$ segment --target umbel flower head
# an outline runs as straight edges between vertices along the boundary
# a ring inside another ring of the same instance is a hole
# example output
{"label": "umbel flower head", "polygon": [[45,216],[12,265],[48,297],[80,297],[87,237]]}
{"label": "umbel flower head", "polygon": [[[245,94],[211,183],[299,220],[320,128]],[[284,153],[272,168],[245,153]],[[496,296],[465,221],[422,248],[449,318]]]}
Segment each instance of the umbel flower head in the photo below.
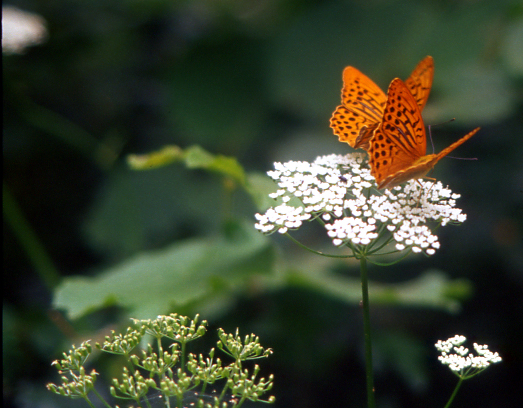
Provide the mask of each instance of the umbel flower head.
{"label": "umbel flower head", "polygon": [[472,344],[477,354],[470,353],[468,348],[462,347],[467,338],[461,335],[457,335],[444,341],[440,340],[435,344],[436,349],[442,354],[438,358],[442,364],[447,365],[456,375],[462,379],[468,379],[478,374],[494,363],[498,363],[502,360],[497,352],[492,352],[488,349],[488,345],[479,345],[476,343]]}
{"label": "umbel flower head", "polygon": [[461,196],[454,193],[439,182],[412,180],[401,186],[388,190],[379,191],[366,163],[366,155],[359,153],[344,155],[331,155],[319,157],[312,163],[292,161],[285,163],[275,163],[275,170],[267,172],[269,176],[278,183],[279,189],[269,197],[280,200],[281,204],[270,208],[263,214],[256,214],[256,228],[267,235],[276,232],[283,233],[300,228],[304,221],[318,220],[324,224],[327,233],[335,246],[348,246],[355,256],[365,256],[395,253],[404,251],[421,252],[431,256],[440,246],[438,238],[427,225],[442,226],[448,224],[459,224],[467,220],[461,209],[455,207],[455,200]]}

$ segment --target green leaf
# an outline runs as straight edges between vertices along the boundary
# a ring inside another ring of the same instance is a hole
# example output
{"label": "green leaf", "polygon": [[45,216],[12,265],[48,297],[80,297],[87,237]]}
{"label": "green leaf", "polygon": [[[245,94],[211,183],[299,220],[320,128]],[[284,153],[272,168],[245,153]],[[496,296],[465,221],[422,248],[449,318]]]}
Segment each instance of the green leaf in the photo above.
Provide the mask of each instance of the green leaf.
{"label": "green leaf", "polygon": [[136,170],[149,170],[168,165],[174,162],[181,160],[183,157],[183,150],[177,146],[167,145],[158,151],[140,155],[131,154],[127,156],[127,161],[130,168]]}
{"label": "green leaf", "polygon": [[223,210],[220,200],[223,194],[223,187],[213,177],[205,177],[177,166],[162,166],[153,171],[129,171],[127,167],[118,167],[113,170],[100,190],[85,221],[84,230],[91,246],[113,259],[120,259],[152,246],[157,247],[178,237],[181,233],[208,234],[221,228],[223,221]]}
{"label": "green leaf", "polygon": [[210,238],[193,239],[180,242],[160,250],[144,252],[104,271],[94,278],[71,277],[64,280],[55,293],[54,307],[65,310],[70,318],[74,319],[108,305],[116,305],[128,308],[135,318],[150,318],[178,307],[197,302],[246,288],[253,274],[263,274],[272,269],[273,251],[266,238],[251,226],[230,225],[226,234]]}
{"label": "green leaf", "polygon": [[167,145],[158,151],[140,155],[128,155],[127,160],[130,167],[135,170],[149,170],[165,166],[182,160],[189,169],[203,169],[218,173],[232,178],[239,184],[243,186],[245,183],[245,174],[243,168],[234,157],[228,157],[221,155],[214,155],[208,152],[199,146],[195,145],[183,150],[177,146]]}
{"label": "green leaf", "polygon": [[264,211],[271,207],[276,205],[277,201],[269,197],[269,194],[275,192],[277,187],[276,183],[271,178],[264,174],[258,173],[249,173],[247,176],[246,190],[255,203],[258,210],[260,211]]}
{"label": "green leaf", "polygon": [[422,388],[427,386],[429,381],[426,353],[427,351],[424,343],[409,334],[398,331],[389,331],[373,336],[373,358],[377,363],[381,370],[395,372],[414,390]]}
{"label": "green leaf", "polygon": [[213,155],[199,146],[192,146],[186,150],[185,161],[188,168],[194,169],[196,168],[209,170],[230,177],[243,186],[245,185],[245,175],[243,167],[239,164],[235,158],[218,155]]}
{"label": "green leaf", "polygon": [[[414,279],[403,283],[387,284],[373,282],[369,283],[369,291],[372,304],[423,307],[438,309],[443,309],[451,313],[457,313],[461,307],[460,301],[468,298],[471,292],[471,285],[468,281],[460,280],[450,280],[444,273],[434,270],[429,270]],[[357,278],[352,278],[330,274],[315,275],[308,273],[292,272],[289,276],[289,283],[314,290],[350,303],[359,303],[361,299],[361,281]]]}

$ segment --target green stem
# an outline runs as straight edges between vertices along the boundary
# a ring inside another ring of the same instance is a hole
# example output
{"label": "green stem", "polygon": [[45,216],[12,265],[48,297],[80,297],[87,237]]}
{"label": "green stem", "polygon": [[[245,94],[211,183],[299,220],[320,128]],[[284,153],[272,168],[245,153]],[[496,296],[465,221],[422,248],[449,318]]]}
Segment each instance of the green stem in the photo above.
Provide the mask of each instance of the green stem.
{"label": "green stem", "polygon": [[333,258],[343,258],[341,259],[350,258],[354,258],[354,255],[340,255],[326,254],[322,252],[318,251],[315,250],[306,246],[297,240],[288,233],[284,234],[286,235],[294,242],[299,246],[308,251],[322,256]]}
{"label": "green stem", "polygon": [[185,339],[181,344],[181,367],[185,372],[186,366],[186,344]]}
{"label": "green stem", "polygon": [[[376,250],[372,251],[373,247],[378,244],[379,240],[372,240],[370,244],[366,245],[366,249],[370,252],[370,251],[375,252],[387,245],[391,242],[392,237],[388,239],[383,243],[380,243],[380,245]],[[376,232],[379,238],[380,236],[381,238],[383,232],[386,227],[386,223],[383,223],[378,229]]]}
{"label": "green stem", "polygon": [[[111,407],[99,393],[93,388],[92,390],[93,392],[100,400],[106,407],[111,408]],[[90,402],[87,398],[87,402],[90,403]],[[94,408],[94,407],[92,404],[91,406]]]}
{"label": "green stem", "polygon": [[127,352],[125,355],[126,359],[127,357],[125,364],[130,372],[128,373],[132,375],[136,370],[133,363],[132,362],[129,357],[129,355]]}
{"label": "green stem", "polygon": [[39,276],[49,290],[53,290],[58,284],[60,280],[60,275],[47,251],[23,213],[21,209],[5,183],[3,185],[3,209],[4,219],[9,225]]}
{"label": "green stem", "polygon": [[368,290],[368,275],[366,258],[362,257],[360,260],[362,295],[363,317],[364,335],[366,370],[367,398],[367,404],[368,408],[375,408],[374,383],[373,379],[372,356],[371,329],[370,331],[370,310]]}
{"label": "green stem", "polygon": [[461,385],[463,381],[463,378],[460,378],[449,400],[445,406],[445,408],[449,408],[451,405]]}
{"label": "green stem", "polygon": [[88,405],[92,408],[96,408],[91,402],[87,396],[82,397],[84,398]]}
{"label": "green stem", "polygon": [[20,106],[20,113],[30,124],[46,133],[55,137],[63,143],[71,147],[89,160],[94,161],[96,165],[103,169],[110,168],[117,158],[122,144],[120,140],[114,140],[107,143],[101,142],[84,129],[73,122],[54,112],[39,105],[28,99],[24,99]]}
{"label": "green stem", "polygon": [[145,402],[148,408],[152,408],[150,403],[148,399],[146,398],[144,398],[144,402]]}
{"label": "green stem", "polygon": [[[380,244],[377,248],[373,249],[372,248],[379,243],[377,240],[372,242],[368,245],[367,246],[367,250],[370,252],[375,253],[379,251],[386,246],[390,244],[394,237],[391,235],[390,237],[383,242],[380,242]],[[384,229],[385,228],[381,228],[379,232],[378,230],[378,235],[381,236],[381,234]]]}
{"label": "green stem", "polygon": [[[373,261],[368,261],[375,265],[380,266],[390,266],[400,262],[402,260],[406,258],[412,252],[410,249],[406,251],[404,255],[403,255],[397,259],[389,263],[385,263]],[[380,254],[381,255],[387,255],[399,252],[397,251],[393,252]]]}
{"label": "green stem", "polygon": [[161,336],[157,336],[156,338],[157,342],[158,352],[158,359],[163,361],[164,356],[163,355],[163,348],[161,342]]}
{"label": "green stem", "polygon": [[[163,361],[164,357],[162,343],[161,344],[162,335],[156,335],[157,344],[158,350],[158,359]],[[163,396],[164,395],[165,399],[165,403],[167,408],[170,408],[170,401],[168,393],[162,391]],[[159,377],[160,381],[166,378],[166,371],[162,369],[162,373],[161,377]]]}
{"label": "green stem", "polygon": [[227,382],[226,382],[222,391],[219,397],[219,398],[220,404],[221,402],[224,398],[227,391],[229,387]]}

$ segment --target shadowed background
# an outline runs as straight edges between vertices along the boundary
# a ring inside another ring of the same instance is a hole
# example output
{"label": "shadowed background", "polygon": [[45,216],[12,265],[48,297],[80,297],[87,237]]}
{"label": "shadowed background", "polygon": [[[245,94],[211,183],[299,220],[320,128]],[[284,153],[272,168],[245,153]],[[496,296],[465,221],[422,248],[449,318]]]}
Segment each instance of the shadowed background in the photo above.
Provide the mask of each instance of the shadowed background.
{"label": "shadowed background", "polygon": [[[196,144],[212,154],[235,157],[249,175],[258,176],[273,168],[273,161],[312,160],[318,155],[350,152],[350,146],[338,142],[329,127],[329,117],[340,102],[343,67],[353,64],[385,90],[393,77],[405,78],[426,54],[434,57],[435,73],[432,91],[423,113],[425,125],[457,120],[431,128],[436,153],[479,125],[482,131],[450,155],[478,161],[442,159],[431,175],[462,195],[457,204],[469,217],[459,229],[451,226],[438,230],[442,249],[429,258],[414,254],[392,268],[370,267],[371,281],[396,287],[434,271],[449,282],[446,300],[426,306],[400,300],[370,304],[374,332],[377,400],[380,407],[443,407],[457,379],[436,360],[435,342],[459,333],[500,353],[504,361],[464,384],[454,405],[462,407],[494,406],[517,407],[523,402],[518,387],[523,356],[519,343],[523,332],[523,216],[523,8],[520,1],[392,1],[291,1],[287,0],[101,1],[66,0],[49,2],[20,1],[10,3],[45,18],[48,40],[19,54],[3,55],[4,261],[3,341],[4,405],[17,407],[86,406],[80,401],[65,400],[44,390],[46,382],[60,380],[49,364],[72,345],[88,338],[101,339],[112,328],[126,328],[130,317],[150,317],[171,312],[202,315],[215,328],[256,333],[276,354],[261,363],[264,375],[275,373],[276,407],[365,406],[361,316],[358,304],[357,263],[318,259],[280,236],[263,237],[255,231],[253,214],[261,210],[250,195],[218,175],[179,163],[146,172],[131,171],[125,161],[126,154],[151,152],[169,144],[185,149]],[[335,253],[323,230],[307,225],[295,235],[309,246]],[[347,297],[339,296],[332,288],[338,278],[347,283]],[[238,233],[245,239],[226,240]]]}

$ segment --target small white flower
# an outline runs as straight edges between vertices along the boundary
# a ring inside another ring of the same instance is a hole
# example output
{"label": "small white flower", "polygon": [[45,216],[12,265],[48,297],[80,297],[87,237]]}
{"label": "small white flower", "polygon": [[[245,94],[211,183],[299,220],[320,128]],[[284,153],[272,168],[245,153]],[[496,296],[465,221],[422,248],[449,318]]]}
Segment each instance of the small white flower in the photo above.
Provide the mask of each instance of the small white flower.
{"label": "small white flower", "polygon": [[[459,195],[446,188],[439,182],[412,180],[404,185],[388,190],[379,191],[366,163],[366,155],[359,153],[344,155],[333,155],[318,157],[313,163],[299,162],[275,163],[273,171],[267,174],[277,182],[278,190],[269,197],[281,200],[282,204],[268,209],[264,215],[257,214],[255,227],[264,233],[286,232],[290,229],[297,229],[306,221],[321,218],[325,224],[327,235],[332,239],[335,246],[347,245],[366,246],[377,240],[393,239],[397,251],[409,250],[433,255],[441,245],[427,224],[431,222],[441,225],[461,223],[467,219],[460,209],[455,207],[455,200]],[[289,204],[292,198],[298,198],[301,203],[297,208]]]}
{"label": "small white flower", "polygon": [[[467,339],[463,336],[457,335],[444,341],[440,340],[434,345],[441,354],[438,358],[442,364],[447,365],[459,377],[463,379],[470,378],[478,374],[492,364],[500,362],[502,360],[497,352],[494,353],[488,350],[488,345],[479,345],[474,342],[474,348],[477,354],[469,353],[469,349],[462,345]],[[449,354],[452,350],[456,354]]]}
{"label": "small white flower", "polygon": [[26,48],[30,46],[39,44],[46,40],[48,35],[45,20],[39,15],[27,12],[11,6],[2,6],[2,52],[6,54],[23,54]]}

